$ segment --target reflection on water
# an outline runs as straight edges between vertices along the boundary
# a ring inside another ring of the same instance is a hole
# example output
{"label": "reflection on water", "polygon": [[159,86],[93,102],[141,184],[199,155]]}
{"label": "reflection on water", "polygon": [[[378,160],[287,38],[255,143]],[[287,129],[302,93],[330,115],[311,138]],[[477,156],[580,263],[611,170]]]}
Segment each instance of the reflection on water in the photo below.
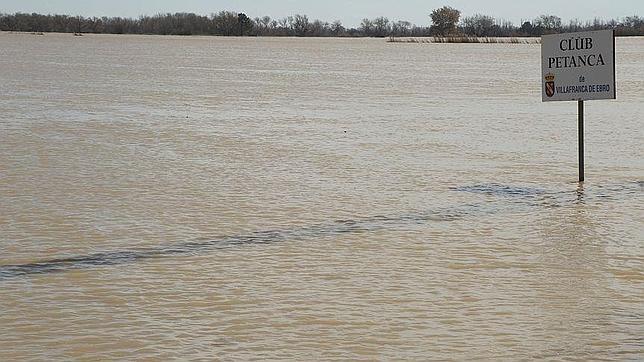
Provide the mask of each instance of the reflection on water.
{"label": "reflection on water", "polygon": [[543,242],[541,248],[540,259],[545,267],[539,277],[544,288],[537,291],[540,295],[537,306],[543,316],[541,323],[545,331],[548,331],[546,354],[538,357],[545,358],[572,356],[591,359],[606,347],[601,345],[589,346],[587,342],[589,338],[601,331],[605,333],[609,332],[605,313],[607,301],[601,291],[607,289],[607,277],[599,271],[605,270],[605,265],[601,265],[606,258],[601,239],[597,233],[597,226],[592,220],[593,216],[588,213],[584,199],[584,187],[581,183],[574,192],[576,197],[570,204],[561,209],[557,209],[544,216],[544,220],[540,222]]}
{"label": "reflection on water", "polygon": [[580,182],[576,190],[577,198],[578,203],[583,203],[584,199],[584,187],[583,182]]}
{"label": "reflection on water", "polygon": [[641,128],[644,75],[642,38],[617,39],[619,100],[587,104],[587,182],[576,185],[576,106],[567,103],[541,104],[539,93],[539,46],[524,44],[433,44],[394,46],[379,39],[245,39],[188,37],[25,35],[0,33],[0,323],[0,360],[140,359],[287,359],[400,360],[641,359],[642,298],[644,294],[642,144]]}

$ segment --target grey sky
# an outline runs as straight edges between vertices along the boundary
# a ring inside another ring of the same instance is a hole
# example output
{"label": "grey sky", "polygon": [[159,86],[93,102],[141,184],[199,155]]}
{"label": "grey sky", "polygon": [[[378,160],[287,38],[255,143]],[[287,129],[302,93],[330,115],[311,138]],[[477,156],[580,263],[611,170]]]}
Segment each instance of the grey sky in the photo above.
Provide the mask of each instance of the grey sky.
{"label": "grey sky", "polygon": [[479,1],[465,0],[398,0],[394,1],[370,0],[180,0],[0,0],[0,13],[26,12],[77,14],[88,16],[117,16],[136,17],[142,14],[155,14],[161,12],[193,12],[201,14],[208,14],[222,10],[244,12],[252,17],[268,15],[274,18],[279,18],[298,13],[307,15],[312,19],[319,19],[328,21],[341,20],[346,26],[357,26],[362,18],[369,17],[385,16],[393,20],[408,20],[421,26],[429,23],[428,14],[432,9],[446,5],[457,8],[466,16],[476,13],[481,13],[493,16],[499,19],[507,19],[518,25],[521,20],[530,20],[541,14],[552,14],[560,16],[566,21],[571,19],[590,20],[596,17],[608,19],[634,15],[644,15],[644,0],[483,0]]}

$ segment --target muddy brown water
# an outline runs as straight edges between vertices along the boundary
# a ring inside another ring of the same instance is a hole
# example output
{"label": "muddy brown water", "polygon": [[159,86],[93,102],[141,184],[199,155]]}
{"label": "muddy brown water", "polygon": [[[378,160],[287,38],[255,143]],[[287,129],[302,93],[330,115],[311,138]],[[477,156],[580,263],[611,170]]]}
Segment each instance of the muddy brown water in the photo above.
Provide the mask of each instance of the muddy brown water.
{"label": "muddy brown water", "polygon": [[390,44],[381,39],[326,39],[33,35],[0,33],[0,350],[0,360],[129,360],[133,359],[276,360],[521,360],[642,360],[644,330],[644,170],[642,121],[644,117],[644,38],[617,39],[617,100],[586,102],[586,184],[577,185],[576,103],[541,103],[539,44]]}

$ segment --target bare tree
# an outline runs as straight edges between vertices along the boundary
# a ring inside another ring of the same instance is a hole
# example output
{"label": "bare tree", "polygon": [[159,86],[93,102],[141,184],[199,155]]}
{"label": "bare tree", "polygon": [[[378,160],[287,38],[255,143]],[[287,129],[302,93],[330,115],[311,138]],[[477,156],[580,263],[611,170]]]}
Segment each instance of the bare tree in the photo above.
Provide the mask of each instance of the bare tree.
{"label": "bare tree", "polygon": [[456,24],[458,24],[460,17],[460,11],[450,7],[446,6],[438,9],[433,10],[430,16],[433,24],[432,27],[433,32],[438,35],[445,36],[451,35],[456,33]]}
{"label": "bare tree", "polygon": [[554,32],[560,29],[562,25],[562,21],[560,17],[553,15],[540,15],[534,22],[536,26],[538,26],[542,28],[548,33]]}
{"label": "bare tree", "polygon": [[292,26],[297,36],[305,36],[309,30],[310,23],[308,17],[305,15],[296,14],[293,18]]}
{"label": "bare tree", "polygon": [[462,21],[463,29],[466,34],[480,37],[483,36],[494,36],[495,25],[495,19],[490,16],[479,14],[477,14],[469,17],[465,17]]}
{"label": "bare tree", "polygon": [[374,36],[379,37],[383,37],[387,36],[391,32],[391,28],[389,19],[385,17],[377,17],[372,21],[373,27]]}
{"label": "bare tree", "polygon": [[239,31],[238,36],[242,36],[246,35],[253,29],[254,25],[252,21],[247,15],[243,13],[239,13],[238,16],[238,24]]}
{"label": "bare tree", "polygon": [[345,32],[345,29],[340,20],[335,20],[331,25],[331,32],[334,36],[338,36],[342,33]]}
{"label": "bare tree", "polygon": [[392,32],[394,36],[406,36],[410,35],[411,27],[412,29],[412,24],[408,21],[398,21],[392,24]]}
{"label": "bare tree", "polygon": [[217,14],[214,14],[211,19],[213,25],[212,26],[214,30],[215,34],[218,34],[226,36],[230,36],[236,34],[238,26],[238,14],[232,12],[226,11],[222,11]]}
{"label": "bare tree", "polygon": [[321,21],[322,20],[316,20],[311,23],[310,24],[308,28],[308,34],[309,36],[318,37],[325,36],[329,31],[329,27],[330,29],[329,23]]}
{"label": "bare tree", "polygon": [[373,24],[371,20],[367,18],[364,18],[361,23],[360,28],[360,29],[365,36],[372,36],[373,32]]}

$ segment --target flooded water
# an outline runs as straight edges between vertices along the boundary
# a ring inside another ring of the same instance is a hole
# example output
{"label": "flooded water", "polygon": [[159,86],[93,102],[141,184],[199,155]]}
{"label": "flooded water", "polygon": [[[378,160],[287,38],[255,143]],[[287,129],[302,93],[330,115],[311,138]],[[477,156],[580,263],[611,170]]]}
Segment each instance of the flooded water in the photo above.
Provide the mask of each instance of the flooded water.
{"label": "flooded water", "polygon": [[0,360],[136,359],[273,360],[473,360],[640,360],[644,358],[644,133],[644,38],[617,39],[617,100],[586,102],[586,184],[577,185],[576,103],[541,103],[539,44],[389,44],[381,39],[296,39],[195,37],[30,35],[0,33]]}

